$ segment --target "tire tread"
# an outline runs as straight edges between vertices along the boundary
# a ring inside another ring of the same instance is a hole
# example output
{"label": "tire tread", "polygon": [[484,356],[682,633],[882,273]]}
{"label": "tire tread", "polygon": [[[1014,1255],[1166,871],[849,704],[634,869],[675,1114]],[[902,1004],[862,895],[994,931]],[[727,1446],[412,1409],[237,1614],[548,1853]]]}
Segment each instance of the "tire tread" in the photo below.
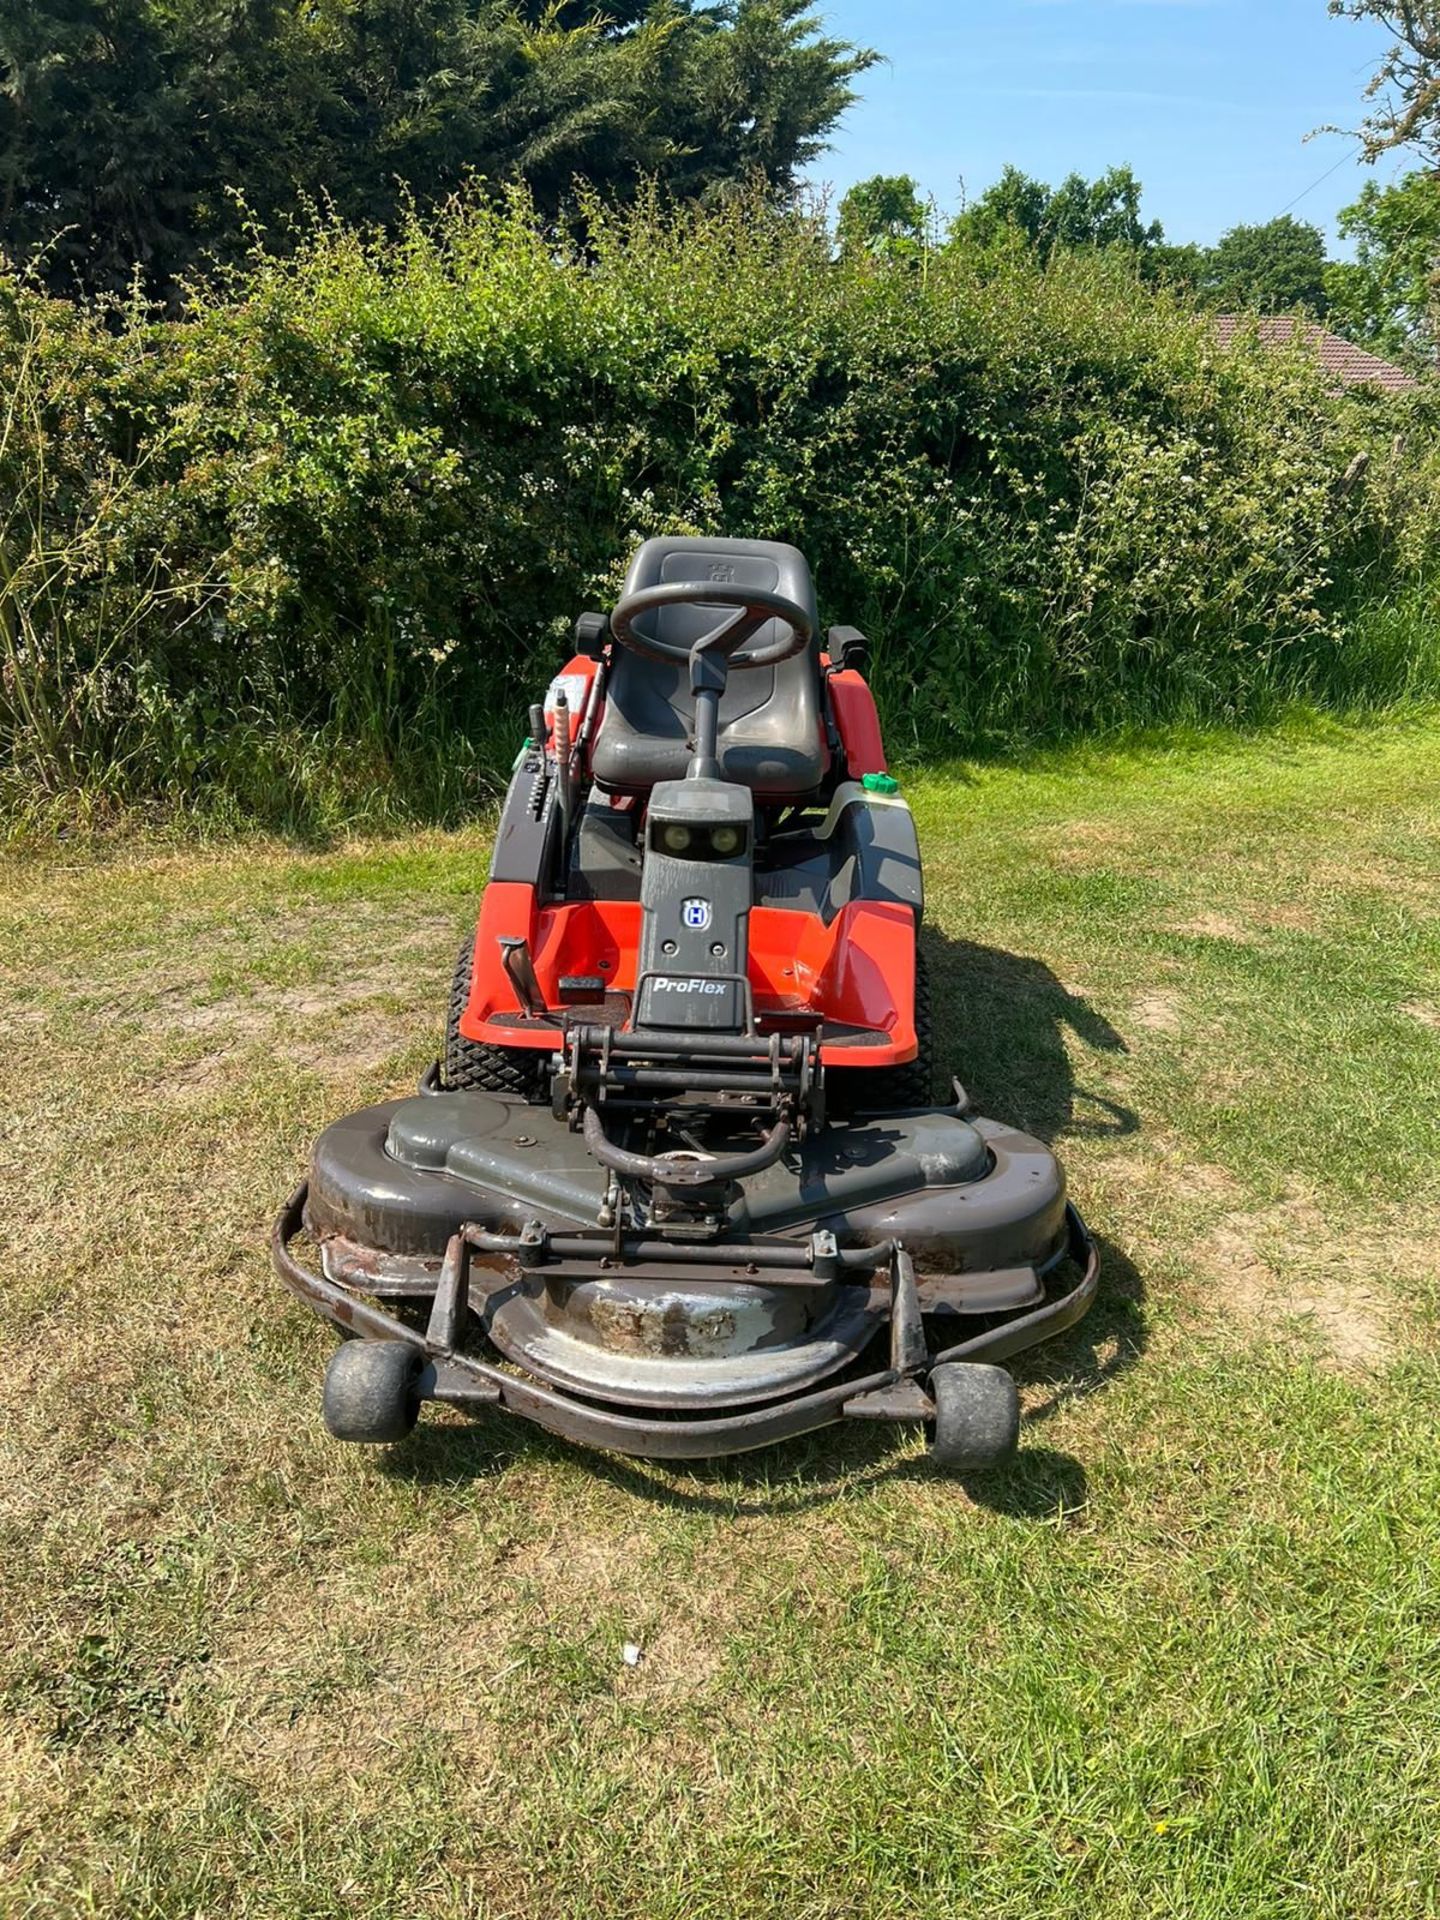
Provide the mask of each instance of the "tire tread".
{"label": "tire tread", "polygon": [[545,1079],[543,1057],[531,1049],[513,1049],[473,1042],[461,1033],[459,1024],[470,998],[474,948],[473,937],[462,943],[457,959],[448,1000],[441,1077],[444,1089],[454,1091],[472,1090],[483,1091],[534,1104],[544,1100]]}

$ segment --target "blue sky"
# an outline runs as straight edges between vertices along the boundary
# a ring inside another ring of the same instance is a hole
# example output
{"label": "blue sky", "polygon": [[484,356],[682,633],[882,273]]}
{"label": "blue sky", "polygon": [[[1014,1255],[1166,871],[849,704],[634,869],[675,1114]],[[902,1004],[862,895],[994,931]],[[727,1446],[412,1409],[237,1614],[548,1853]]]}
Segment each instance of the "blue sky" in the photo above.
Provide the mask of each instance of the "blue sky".
{"label": "blue sky", "polygon": [[[1209,243],[1238,222],[1262,222],[1286,209],[1334,234],[1334,214],[1354,197],[1370,172],[1347,156],[1356,143],[1338,136],[1304,137],[1321,124],[1355,125],[1366,81],[1386,43],[1382,31],[1329,17],[1323,0],[817,0],[830,31],[877,49],[888,58],[858,82],[863,96],[842,123],[833,147],[810,172],[837,192],[874,173],[911,173],[947,213],[994,181],[1007,161],[1053,184],[1073,169],[1092,177],[1113,164],[1131,164],[1144,185],[1146,217],[1162,220],[1169,240]],[[1404,168],[1382,164],[1375,172],[1383,181]]]}

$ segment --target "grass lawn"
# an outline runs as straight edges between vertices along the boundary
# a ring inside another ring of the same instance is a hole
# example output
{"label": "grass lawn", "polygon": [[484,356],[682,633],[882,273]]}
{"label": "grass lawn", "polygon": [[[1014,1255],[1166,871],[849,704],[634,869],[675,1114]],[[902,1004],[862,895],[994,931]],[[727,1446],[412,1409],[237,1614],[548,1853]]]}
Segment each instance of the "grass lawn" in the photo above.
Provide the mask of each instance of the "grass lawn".
{"label": "grass lawn", "polygon": [[1076,1333],[1020,1363],[1026,1421],[1020,1465],[958,1485],[927,1468],[919,1435],[857,1427],[715,1466],[669,1468],[585,1455],[522,1425],[429,1414],[410,1443],[374,1453],[331,1444],[318,1415],[329,1333],[271,1282],[264,1240],[314,1132],[347,1107],[406,1088],[433,1053],[452,957],[487,866],[484,832],[300,851],[272,844],[61,851],[0,866],[0,1446],[0,1913],[22,1915],[743,1917],[1330,1916],[1406,1920],[1440,1912],[1440,1254],[1440,728],[1430,724],[1087,758],[909,781],[928,862],[932,950],[949,1058],[986,1110],[1056,1138],[1108,1262],[1100,1305]]}

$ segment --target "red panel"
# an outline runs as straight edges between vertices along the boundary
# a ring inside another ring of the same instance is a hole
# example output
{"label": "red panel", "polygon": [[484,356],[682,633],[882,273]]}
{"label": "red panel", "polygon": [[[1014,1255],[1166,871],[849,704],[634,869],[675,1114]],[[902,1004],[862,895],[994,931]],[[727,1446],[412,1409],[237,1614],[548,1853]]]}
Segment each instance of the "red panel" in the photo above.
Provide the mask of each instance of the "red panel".
{"label": "red panel", "polygon": [[539,1044],[528,1038],[489,1028],[488,1023],[494,1013],[520,1010],[520,999],[501,962],[500,939],[520,937],[533,940],[536,904],[534,887],[521,883],[491,882],[484,892],[475,940],[470,997],[459,1023],[460,1034],[475,1041],[497,1043],[503,1033],[508,1044]]}
{"label": "red panel", "polygon": [[515,1028],[505,1024],[491,1025],[494,1015],[521,1011],[520,999],[501,962],[500,939],[521,936],[528,940],[539,987],[548,1008],[560,1007],[559,980],[566,975],[598,974],[608,986],[627,991],[633,988],[640,933],[641,908],[635,902],[586,902],[537,908],[534,889],[519,883],[491,883],[483,896],[477,929],[470,1001],[459,1023],[462,1034],[474,1041],[520,1047],[554,1048],[557,1030]]}
{"label": "red panel", "polygon": [[860,673],[852,669],[832,672],[828,677],[827,684],[837,728],[841,738],[850,775],[857,779],[867,773],[886,771],[886,760],[874,699],[868,684]]}
{"label": "red panel", "polygon": [[890,1045],[855,1047],[826,1042],[821,1051],[826,1064],[875,1067],[913,1060],[917,1051],[914,1017],[915,924],[912,909],[898,904],[862,901],[847,905],[827,928],[817,916],[780,909],[756,908],[751,916],[750,971],[758,1011],[801,1008],[820,1012],[827,1020],[888,1033]]}
{"label": "red panel", "polygon": [[[914,1059],[917,1049],[914,1019],[915,925],[911,909],[897,904],[861,901],[846,906],[828,926],[811,913],[756,907],[750,917],[749,975],[761,1024],[766,1013],[812,1011],[841,1024],[887,1033],[889,1045],[856,1047],[827,1042],[821,1052],[827,1065],[879,1067]],[[635,984],[642,914],[638,902],[579,902],[538,908],[533,887],[515,883],[493,883],[485,890],[477,929],[470,1001],[460,1023],[462,1034],[476,1042],[553,1050],[560,1030],[492,1024],[496,1016],[521,1011],[519,998],[499,959],[501,937],[526,937],[542,994],[548,1007],[559,1008],[559,979],[565,975],[598,974],[610,989],[631,993]]]}
{"label": "red panel", "polygon": [[585,709],[592,694],[600,662],[587,656],[575,656],[560,670],[547,689],[544,701],[548,723],[553,724],[555,695],[563,685],[570,707],[572,733],[578,733],[585,716]]}
{"label": "red panel", "polygon": [[[807,1009],[842,1024],[888,1033],[889,1045],[853,1047],[829,1042],[822,1049],[827,1065],[877,1067],[912,1060],[918,1050],[914,1024],[914,919],[909,907],[861,900],[846,907],[827,928],[816,915],[761,907],[751,914],[749,971],[758,1015]],[[477,933],[470,1002],[460,1022],[462,1034],[476,1041],[517,1047],[554,1048],[559,1031],[491,1024],[493,1016],[520,1011],[519,998],[499,959],[501,937],[528,937],[539,985],[548,1006],[558,1007],[561,976],[598,973],[608,988],[628,992],[634,989],[641,927],[641,908],[635,902],[587,902],[536,909],[533,888],[497,882],[486,889]]]}
{"label": "red panel", "polygon": [[533,954],[537,975],[548,1005],[559,1004],[559,980],[563,975],[598,974],[610,989],[629,991],[634,986],[641,927],[641,909],[638,902],[593,901],[542,909]]}

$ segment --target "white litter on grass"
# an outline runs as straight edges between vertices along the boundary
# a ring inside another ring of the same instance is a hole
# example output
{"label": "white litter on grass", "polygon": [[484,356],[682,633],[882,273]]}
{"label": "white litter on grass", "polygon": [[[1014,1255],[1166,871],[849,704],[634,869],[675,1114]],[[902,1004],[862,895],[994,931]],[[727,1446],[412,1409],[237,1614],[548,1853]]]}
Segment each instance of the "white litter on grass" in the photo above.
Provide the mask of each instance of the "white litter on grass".
{"label": "white litter on grass", "polygon": [[630,1667],[638,1666],[643,1656],[643,1649],[637,1643],[626,1641],[622,1648],[622,1659],[624,1664]]}

